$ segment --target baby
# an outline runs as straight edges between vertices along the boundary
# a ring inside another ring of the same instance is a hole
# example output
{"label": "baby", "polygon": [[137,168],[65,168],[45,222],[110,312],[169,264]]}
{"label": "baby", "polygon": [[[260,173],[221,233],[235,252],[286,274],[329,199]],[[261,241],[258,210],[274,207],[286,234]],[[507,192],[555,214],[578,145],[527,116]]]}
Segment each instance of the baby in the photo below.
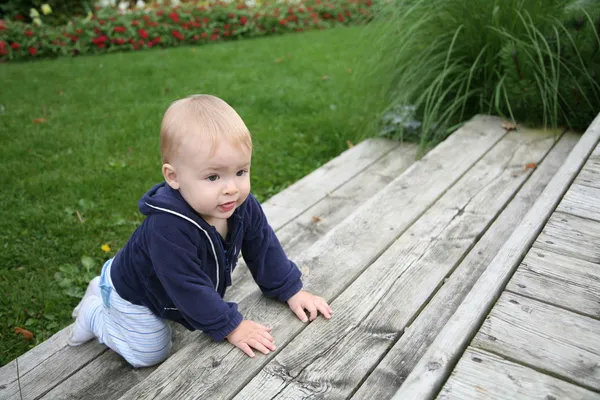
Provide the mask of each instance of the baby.
{"label": "baby", "polygon": [[123,357],[135,368],[155,365],[168,357],[171,346],[171,329],[167,320],[176,321],[190,330],[201,330],[217,342],[226,339],[251,357],[255,356],[253,349],[266,354],[276,349],[270,328],[242,317],[235,303],[222,300],[241,251],[255,281],[265,295],[286,302],[294,313],[304,322],[308,321],[305,309],[309,312],[310,320],[314,320],[320,311],[328,320],[333,312],[324,299],[302,290],[301,273],[295,264],[288,259],[256,199],[250,194],[251,136],[240,116],[223,100],[209,95],[194,95],[174,102],[168,109],[162,119],[161,136],[162,171],[165,181],[152,187],[137,204],[146,218],[115,257],[106,262],[100,275],[91,281],[82,300],[73,312],[75,320],[68,342],[72,346],[80,345],[95,337]]}

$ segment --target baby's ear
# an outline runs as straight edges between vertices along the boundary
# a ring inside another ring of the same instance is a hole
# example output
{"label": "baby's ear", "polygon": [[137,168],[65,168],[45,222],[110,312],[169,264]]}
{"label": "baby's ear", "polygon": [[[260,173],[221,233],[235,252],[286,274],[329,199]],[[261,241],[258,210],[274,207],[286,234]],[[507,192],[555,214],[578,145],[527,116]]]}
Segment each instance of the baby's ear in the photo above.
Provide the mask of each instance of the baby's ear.
{"label": "baby's ear", "polygon": [[163,164],[162,169],[163,176],[165,180],[170,187],[175,190],[178,190],[180,186],[178,181],[177,174],[175,168],[170,164],[167,163]]}

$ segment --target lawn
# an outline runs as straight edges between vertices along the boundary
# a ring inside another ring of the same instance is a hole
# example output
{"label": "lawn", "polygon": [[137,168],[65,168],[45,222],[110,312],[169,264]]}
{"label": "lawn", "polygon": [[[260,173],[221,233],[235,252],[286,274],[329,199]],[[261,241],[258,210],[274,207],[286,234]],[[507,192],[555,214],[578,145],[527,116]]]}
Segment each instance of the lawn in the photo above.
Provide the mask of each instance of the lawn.
{"label": "lawn", "polygon": [[[358,43],[364,28],[355,27],[201,46],[52,60],[30,63],[0,65],[0,148],[3,190],[0,195],[0,294],[0,365],[4,365],[71,322],[70,314],[84,285],[86,271],[81,261],[94,273],[99,272],[101,263],[119,250],[142,219],[136,201],[154,183],[160,181],[159,127],[162,114],[171,101],[193,93],[209,93],[222,97],[238,111],[253,134],[255,149],[252,168],[252,188],[257,198],[264,200],[318,167],[345,149],[348,141],[358,141],[345,117],[347,97],[360,95],[350,90],[355,60],[362,54]],[[34,334],[32,341],[14,332],[18,326]],[[54,276],[60,269],[63,274],[61,278]],[[101,247],[106,244],[111,249],[106,252]]]}

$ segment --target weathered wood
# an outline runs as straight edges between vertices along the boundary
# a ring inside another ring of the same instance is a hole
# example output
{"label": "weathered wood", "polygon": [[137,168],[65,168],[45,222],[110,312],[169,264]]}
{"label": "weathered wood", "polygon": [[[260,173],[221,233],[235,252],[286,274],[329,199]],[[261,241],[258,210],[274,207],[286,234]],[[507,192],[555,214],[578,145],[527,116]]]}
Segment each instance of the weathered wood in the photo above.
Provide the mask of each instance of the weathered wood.
{"label": "weathered wood", "polygon": [[510,134],[502,140],[412,226],[374,263],[332,303],[337,317],[331,321],[320,320],[312,323],[277,355],[239,394],[236,399],[262,399],[266,398],[291,399],[305,397],[327,399],[345,399],[354,391],[364,377],[378,362],[399,335],[425,304],[450,272],[519,189],[530,173],[523,167],[530,162],[540,163],[555,142],[553,133],[520,132]]}
{"label": "weathered wood", "polygon": [[[294,257],[307,249],[318,239],[331,229],[345,217],[400,174],[416,160],[417,146],[413,144],[403,144],[399,146],[389,143],[393,149],[366,169],[344,184],[278,231],[278,236],[288,255]],[[46,395],[44,399],[82,398],[89,399],[106,399],[108,394],[105,389],[105,382],[110,381],[110,398],[117,398],[152,372],[155,368],[133,369],[125,362],[119,363],[120,358],[112,352],[108,352],[93,361]],[[242,260],[234,272],[232,288],[228,291],[227,298],[232,298],[238,301],[256,290],[256,286]],[[189,332],[177,324],[172,324],[175,336],[173,354],[198,336],[199,332]],[[320,221],[314,221],[312,216],[320,216]],[[297,224],[295,220],[301,220],[302,224]]]}
{"label": "weathered wood", "polygon": [[536,242],[536,246],[545,251],[561,254],[599,264],[600,262],[600,246],[596,245],[600,242],[600,223],[593,220],[559,212],[555,212],[538,238]]}
{"label": "weathered wood", "polygon": [[372,372],[353,396],[352,400],[362,400],[371,399],[375,400],[391,398],[401,385],[445,324],[455,311],[475,282],[514,230],[559,168],[581,135],[565,134],[534,172],[518,193],[443,285],[424,309],[407,328],[400,338]]}
{"label": "weathered wood", "polygon": [[585,389],[507,360],[488,352],[469,347],[437,398],[438,400],[491,399],[505,400],[524,399],[554,400],[561,399],[600,400],[600,394]]}
{"label": "weathered wood", "polygon": [[500,355],[542,371],[547,371],[560,378],[592,390],[600,391],[600,321],[509,292],[504,292],[474,339],[471,345]]}
{"label": "weathered wood", "polygon": [[[600,189],[574,183],[570,188],[557,208],[558,211],[578,216],[584,218],[592,219],[596,221],[600,222]],[[585,165],[583,171],[586,171]]]}
{"label": "weathered wood", "polygon": [[291,185],[283,191],[273,196],[262,205],[271,225],[276,229],[281,227],[299,215],[328,194],[366,168],[378,159],[393,149],[388,141],[370,139],[363,142],[330,161],[303,178]]}
{"label": "weathered wood", "polygon": [[[408,170],[317,242],[298,260],[298,264],[305,272],[303,280],[307,290],[317,293],[330,300],[341,292],[426,210],[505,134],[497,117],[477,117],[411,166]],[[227,343],[213,344],[204,336],[167,360],[144,381],[125,394],[122,398],[196,398],[204,396],[224,397],[224,393],[235,394],[274,354],[251,359]],[[296,319],[285,305],[268,300],[256,293],[240,302],[240,308],[246,318],[271,325],[277,345],[282,348],[306,326]],[[387,211],[386,218],[381,218],[382,209]],[[469,152],[463,151],[468,146]]]}
{"label": "weathered wood", "polygon": [[[288,256],[292,259],[299,257],[302,253],[361,205],[389,183],[400,175],[415,161],[418,149],[416,145],[406,143],[397,147],[382,157],[366,169],[341,186],[281,228],[276,230],[277,236]],[[232,278],[232,287],[234,288],[240,285],[251,285],[251,290],[245,289],[235,293],[235,298],[240,299],[240,293],[249,293],[255,289],[255,285],[244,262],[240,259],[240,264],[234,271]]]}
{"label": "weathered wood", "polygon": [[600,145],[598,145],[588,160],[584,168],[576,179],[575,183],[582,185],[598,188],[600,188]]}
{"label": "weathered wood", "polygon": [[[59,384],[77,370],[74,380],[82,384],[79,375],[85,374],[85,365],[91,361],[94,365],[90,367],[111,375],[127,376],[129,372],[119,375],[117,371],[104,370],[101,361],[106,359],[108,365],[115,365],[112,354],[102,355],[107,349],[97,343],[91,342],[79,347],[77,351],[78,357],[72,358],[72,350],[66,344],[66,338],[71,327],[67,327],[19,358],[21,385],[27,387],[30,382],[36,382],[37,390],[25,393],[33,398]],[[367,165],[372,164],[368,171],[379,175],[380,179],[372,180],[372,189],[376,191],[378,183],[381,188],[386,183],[386,174],[395,175],[416,160],[416,145],[401,144],[385,139],[368,139],[341,154],[338,159],[333,160],[324,165],[324,171],[314,172],[301,180],[302,184],[294,186],[296,195],[300,187],[308,187],[314,185],[320,188],[333,188],[340,185],[344,186],[344,182],[354,174],[362,172]],[[7,392],[7,396],[14,394],[17,383],[16,378],[16,367],[11,366],[14,362],[0,368],[0,398]],[[275,229],[282,227],[293,217],[290,213],[286,216],[282,211],[284,209],[279,206],[274,224]],[[312,189],[300,198],[303,202],[303,206],[309,206],[315,197]],[[183,339],[189,336],[186,330],[177,325],[175,332]],[[60,375],[45,374],[47,369],[62,371]],[[90,375],[98,380],[103,380],[103,373],[96,373]],[[173,353],[181,347],[181,341],[175,344]],[[131,379],[135,379],[142,374],[136,372]],[[31,375],[26,376],[33,368],[38,368]],[[280,195],[278,205],[284,204]],[[91,388],[95,385],[94,381],[89,381]],[[52,376],[57,380],[53,382],[48,379]],[[295,202],[292,195],[288,200]],[[268,206],[270,200],[263,204]],[[37,376],[43,372],[44,377]],[[68,383],[65,387],[73,387]],[[271,212],[267,209],[267,215]]]}
{"label": "weathered wood", "polygon": [[562,166],[508,240],[480,277],[457,310],[436,338],[395,395],[394,399],[413,399],[432,398],[437,394],[464,350],[498,297],[543,226],[578,173],[584,163],[597,144],[600,137],[600,115],[598,115],[590,127],[582,137]]}
{"label": "weathered wood", "polygon": [[16,373],[16,361],[13,361],[0,369],[0,398],[9,399],[33,399],[42,395],[87,363],[105,351],[105,347],[96,342],[82,348],[67,347],[65,343],[68,332],[67,327],[44,342],[44,346],[39,345],[18,358],[19,366],[21,394]]}
{"label": "weathered wood", "polygon": [[534,245],[508,284],[506,290],[539,300],[595,318],[600,319],[600,265],[574,258],[546,251],[539,248]]}

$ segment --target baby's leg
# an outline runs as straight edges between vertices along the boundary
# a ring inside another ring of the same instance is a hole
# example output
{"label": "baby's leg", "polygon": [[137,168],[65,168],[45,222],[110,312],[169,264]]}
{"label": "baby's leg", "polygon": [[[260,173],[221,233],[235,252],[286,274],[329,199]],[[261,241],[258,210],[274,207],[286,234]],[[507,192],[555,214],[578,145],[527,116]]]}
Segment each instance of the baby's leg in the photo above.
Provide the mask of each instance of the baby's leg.
{"label": "baby's leg", "polygon": [[95,310],[90,316],[89,321],[91,330],[100,341],[122,356],[134,367],[145,367],[154,365],[163,361],[168,357],[171,347],[171,328],[167,321],[156,316],[146,307],[133,304],[121,298],[113,289],[110,294],[110,307],[102,307]]}
{"label": "baby's leg", "polygon": [[80,309],[84,300],[90,296],[100,296],[100,275],[91,280],[81,301],[75,308],[72,313],[72,318],[77,318]]}

